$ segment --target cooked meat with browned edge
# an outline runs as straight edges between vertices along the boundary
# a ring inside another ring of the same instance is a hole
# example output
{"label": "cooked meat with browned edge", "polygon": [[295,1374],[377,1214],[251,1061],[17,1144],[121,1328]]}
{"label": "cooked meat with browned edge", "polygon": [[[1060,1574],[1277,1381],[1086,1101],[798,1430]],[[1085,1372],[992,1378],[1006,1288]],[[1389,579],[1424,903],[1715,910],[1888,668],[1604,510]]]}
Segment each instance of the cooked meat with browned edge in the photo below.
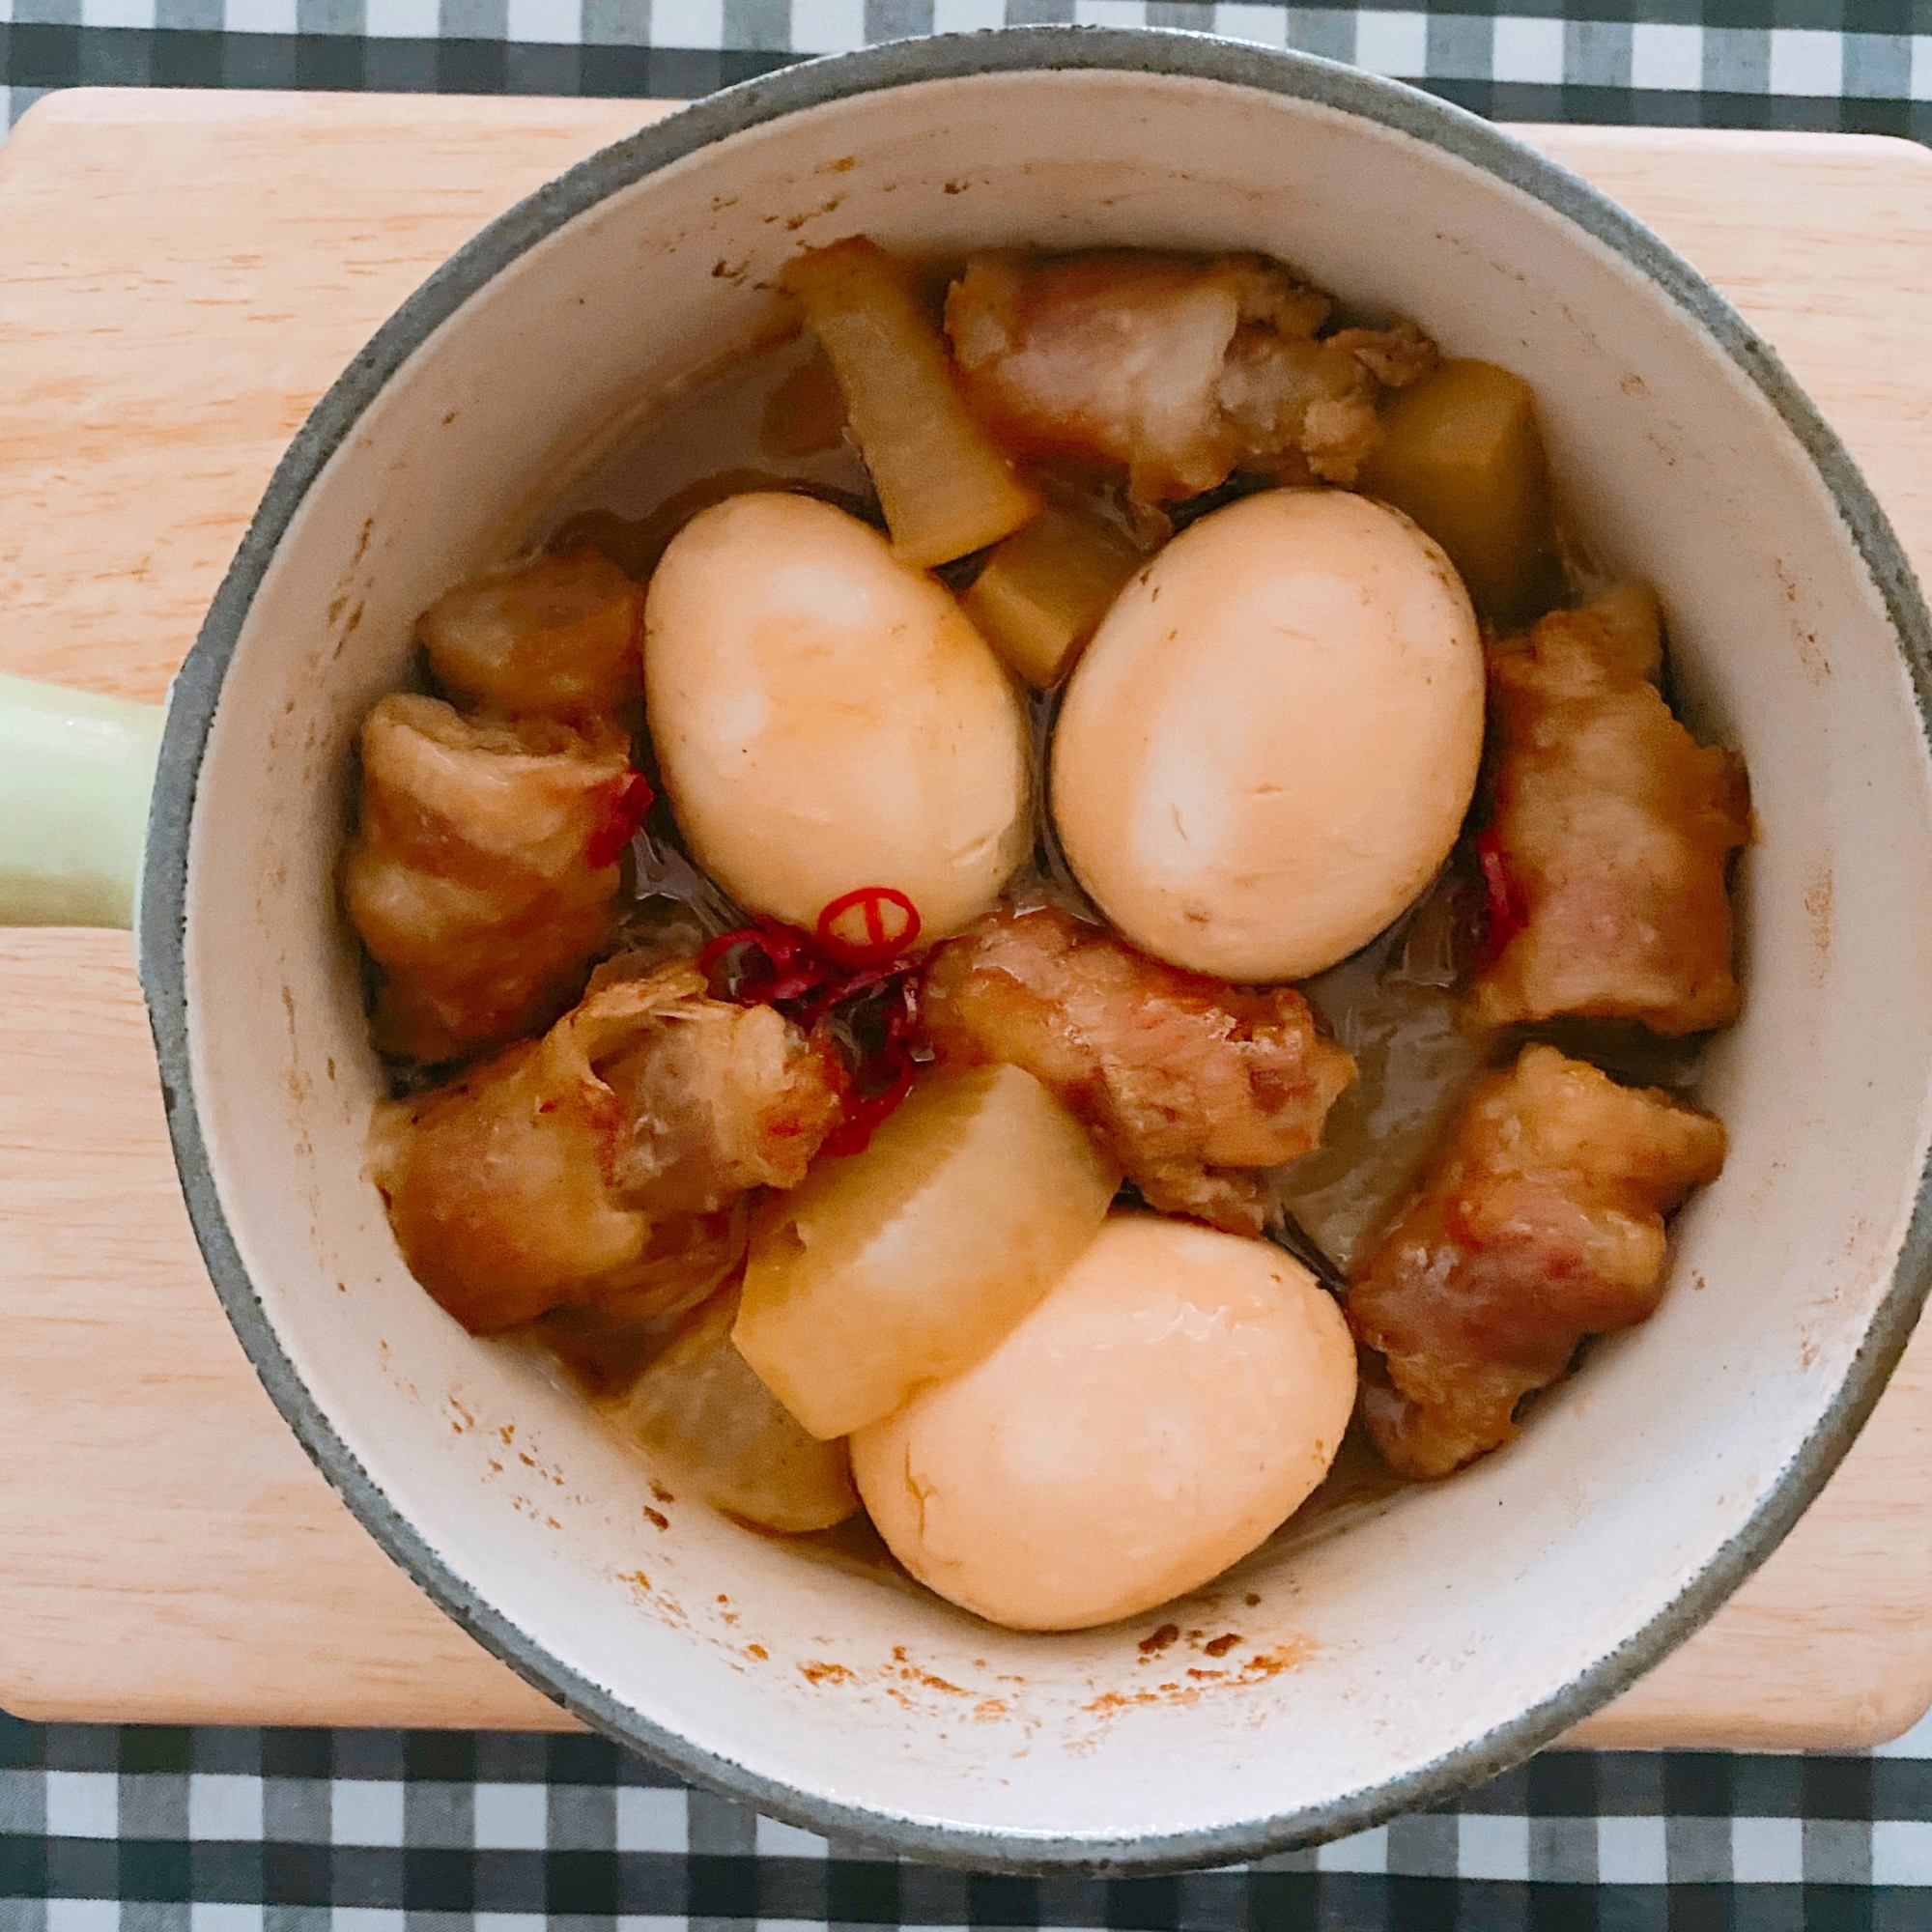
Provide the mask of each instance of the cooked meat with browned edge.
{"label": "cooked meat with browned edge", "polygon": [[1562,1376],[1582,1337],[1633,1325],[1652,1314],[1662,1294],[1666,1215],[1723,1166],[1726,1134],[1719,1122],[1681,1106],[1661,1091],[1629,1089],[1548,1045],[1531,1045],[1510,1069],[1484,1076],[1465,1102],[1417,1191],[1350,1280],[1346,1308],[1357,1340],[1381,1360],[1366,1359],[1360,1410],[1383,1457],[1399,1474],[1419,1478],[1441,1477],[1511,1438],[1518,1402]]}
{"label": "cooked meat with browned edge", "polygon": [[960,1064],[1006,1063],[1034,1074],[1078,1115],[1153,1208],[1244,1235],[1259,1234],[1266,1211],[1257,1171],[1294,1158],[1318,1146],[1329,1107],[1355,1075],[1350,1056],[1320,1036],[1308,1003],[1293,988],[1247,989],[1173,968],[1143,956],[1104,930],[1084,925],[1054,908],[999,911],[935,951],[924,977],[920,1019],[926,1039],[944,1059]]}
{"label": "cooked meat with browned edge", "polygon": [[619,867],[594,849],[632,780],[627,740],[608,724],[581,729],[540,718],[506,724],[468,721],[440,699],[396,694],[380,700],[362,725],[360,819],[346,859],[342,885],[350,920],[383,973],[375,1014],[376,1042],[385,1051],[434,1063],[472,1054],[545,1025],[575,995],[589,965],[611,941]]}
{"label": "cooked meat with browned edge", "polygon": [[1678,1035],[1723,1025],[1736,1017],[1741,994],[1733,971],[1726,860],[1749,836],[1748,795],[1743,764],[1727,751],[1698,746],[1653,685],[1657,643],[1621,598],[1597,609],[1552,613],[1534,626],[1523,648],[1492,656],[1489,684],[1495,810],[1487,838],[1512,900],[1508,924],[1473,981],[1474,1016],[1487,1027],[1565,1016],[1639,1021],[1660,1034]]}
{"label": "cooked meat with browned edge", "polygon": [[1134,494],[1149,501],[1178,498],[1214,488],[1238,467],[1275,471],[1286,480],[1350,483],[1377,440],[1377,403],[1384,387],[1405,386],[1435,365],[1436,349],[1412,324],[1317,335],[1331,310],[1331,299],[1263,258],[1101,252],[1055,257],[992,253],[974,256],[947,298],[946,324],[966,397],[977,414],[1018,454],[1082,458],[1126,466]]}
{"label": "cooked meat with browned edge", "polygon": [[696,969],[681,964],[603,986],[537,1040],[516,1044],[449,1087],[378,1111],[369,1163],[409,1269],[449,1313],[476,1333],[515,1326],[560,1305],[593,1303],[642,1320],[695,1305],[724,1280],[743,1256],[742,1195],[757,1185],[796,1185],[826,1134],[841,1117],[846,1079],[835,1048],[809,1038],[772,1008],[714,1001]]}
{"label": "cooked meat with browned edge", "polygon": [[416,632],[435,676],[447,694],[463,702],[503,715],[606,720],[638,694],[641,670],[639,643],[644,591],[613,562],[594,550],[581,549],[562,555],[543,555],[466,582],[443,595],[419,618]]}

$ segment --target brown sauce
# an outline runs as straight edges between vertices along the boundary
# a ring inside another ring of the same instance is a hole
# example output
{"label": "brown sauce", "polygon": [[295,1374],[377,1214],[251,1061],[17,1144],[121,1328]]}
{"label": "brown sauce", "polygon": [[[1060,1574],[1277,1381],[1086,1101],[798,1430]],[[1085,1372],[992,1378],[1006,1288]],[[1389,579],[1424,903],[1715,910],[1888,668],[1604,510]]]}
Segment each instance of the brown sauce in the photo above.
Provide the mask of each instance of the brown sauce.
{"label": "brown sauce", "polygon": [[877,522],[876,500],[866,468],[842,437],[842,420],[805,379],[824,364],[812,343],[798,337],[749,355],[672,398],[639,433],[570,487],[549,514],[541,536],[548,545],[588,542],[642,582],[685,521],[728,496],[757,489],[804,489]]}

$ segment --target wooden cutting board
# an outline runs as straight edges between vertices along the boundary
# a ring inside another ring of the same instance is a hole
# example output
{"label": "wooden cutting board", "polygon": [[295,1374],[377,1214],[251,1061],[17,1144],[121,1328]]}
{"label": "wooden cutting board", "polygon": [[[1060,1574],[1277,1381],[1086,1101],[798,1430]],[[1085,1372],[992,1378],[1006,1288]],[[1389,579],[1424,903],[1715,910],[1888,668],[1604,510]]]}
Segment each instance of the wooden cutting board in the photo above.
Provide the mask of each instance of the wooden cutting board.
{"label": "wooden cutting board", "polygon": [[[0,1708],[44,1719],[561,1728],[571,1721],[447,1622],[383,1555],[313,1470],[261,1391],[206,1281],[175,1186],[156,1081],[127,935],[51,929],[0,935]],[[184,654],[285,440],[354,351],[435,264],[516,198],[667,103],[78,90],[38,103],[0,153],[0,668],[155,699]],[[1776,346],[1863,464],[1924,580],[1932,573],[1932,155],[1902,142],[1858,137],[1541,128],[1531,138],[1629,206],[1717,281]],[[1894,1736],[1932,1703],[1932,1341],[1919,1337],[1851,1458],[1786,1544],[1704,1633],[1575,1736],[1598,1747],[1844,1747]]]}

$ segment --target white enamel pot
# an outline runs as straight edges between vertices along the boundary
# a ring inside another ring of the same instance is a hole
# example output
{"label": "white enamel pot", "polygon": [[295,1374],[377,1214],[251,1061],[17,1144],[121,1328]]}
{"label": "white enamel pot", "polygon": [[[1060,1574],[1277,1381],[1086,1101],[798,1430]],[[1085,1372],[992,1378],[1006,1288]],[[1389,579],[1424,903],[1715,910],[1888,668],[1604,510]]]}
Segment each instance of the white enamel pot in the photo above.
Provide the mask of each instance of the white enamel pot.
{"label": "white enamel pot", "polygon": [[[1315,1842],[1437,1801],[1522,1757],[1622,1689],[1694,1629],[1777,1543],[1851,1442],[1902,1349],[1927,1286],[1924,1168],[1932,1048],[1932,777],[1925,738],[1929,621],[1893,535],[1842,449],[1764,346],[1700,278],[1615,208],[1494,128],[1417,93],[1309,58],[1167,33],[1042,28],[902,43],[807,65],[710,99],[585,161],[483,232],[398,311],[324,399],[286,455],[172,694],[138,885],[140,951],[184,1187],[213,1281],[273,1400],[359,1520],[438,1602],[515,1668],[600,1728],[787,1820],[904,1853],[992,1869],[1181,1867]],[[1565,497],[1608,562],[1661,587],[1690,717],[1748,759],[1759,830],[1741,878],[1745,1017],[1711,1049],[1704,1097],[1732,1129],[1728,1168],[1680,1219],[1671,1291],[1651,1323],[1598,1348],[1516,1444],[1456,1478],[1278,1541],[1176,1611],[1080,1635],[1009,1634],[878,1577],[810,1559],[647,1487],[648,1470],[514,1354],[469,1338],[408,1277],[361,1163],[379,1076],[333,889],[357,721],[409,665],[412,618],[447,584],[510,550],[614,424],[761,334],[778,268],[797,248],[857,232],[930,253],[994,243],[1255,248],[1289,259],[1353,303],[1417,315],[1451,353],[1497,358],[1534,383]],[[113,919],[131,891],[156,720],[12,691],[6,886],[19,917]],[[1169,1620],[1240,1640],[1219,1657],[1137,1643]]]}

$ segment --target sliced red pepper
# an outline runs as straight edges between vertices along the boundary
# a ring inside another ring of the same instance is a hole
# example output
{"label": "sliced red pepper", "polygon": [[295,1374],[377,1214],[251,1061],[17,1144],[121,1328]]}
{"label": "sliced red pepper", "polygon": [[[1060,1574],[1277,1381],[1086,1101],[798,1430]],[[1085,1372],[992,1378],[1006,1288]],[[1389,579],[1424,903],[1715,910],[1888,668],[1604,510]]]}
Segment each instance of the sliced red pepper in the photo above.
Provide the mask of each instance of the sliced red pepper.
{"label": "sliced red pepper", "polygon": [[853,967],[876,966],[898,958],[916,945],[921,928],[921,918],[912,900],[903,893],[889,887],[869,886],[842,895],[824,906],[817,920],[815,943],[835,959]]}
{"label": "sliced red pepper", "polygon": [[646,776],[634,770],[616,785],[605,802],[603,812],[587,842],[585,856],[593,869],[601,869],[614,864],[622,851],[641,827],[656,795]]}
{"label": "sliced red pepper", "polygon": [[905,961],[896,960],[871,971],[838,975],[830,980],[792,1016],[808,1030],[829,1016],[838,1007],[897,978],[908,970]]}
{"label": "sliced red pepper", "polygon": [[839,1157],[865,1151],[877,1128],[895,1111],[911,1092],[916,1068],[904,1048],[895,1042],[869,1064],[871,1068],[889,1074],[888,1085],[868,1096],[848,1103],[843,1122],[822,1141],[820,1151]]}
{"label": "sliced red pepper", "polygon": [[[854,1087],[843,1122],[823,1145],[827,1152],[859,1152],[910,1091],[915,1069],[906,1044],[917,1015],[917,989],[905,950],[920,929],[919,914],[905,895],[884,887],[843,896],[822,913],[817,938],[761,915],[750,924],[711,939],[697,955],[698,969],[713,980],[741,950],[751,957],[741,960],[726,996],[741,1004],[770,1004],[810,1033],[842,1007],[881,988],[894,989],[883,1010],[884,1042],[854,1068]],[[868,933],[875,930],[891,939],[891,951],[874,953],[869,937],[862,949],[831,930],[839,917],[856,909]]]}
{"label": "sliced red pepper", "polygon": [[1527,924],[1528,911],[1525,895],[1493,825],[1480,834],[1474,842],[1485,888],[1487,923],[1478,970],[1492,965],[1511,940]]}
{"label": "sliced red pepper", "polygon": [[735,950],[746,947],[763,962],[763,969],[743,972],[731,996],[741,1004],[782,1004],[817,991],[833,977],[834,969],[819,956],[807,935],[777,921],[760,917],[752,924],[721,935],[708,942],[698,954],[697,967],[708,977],[712,977]]}

